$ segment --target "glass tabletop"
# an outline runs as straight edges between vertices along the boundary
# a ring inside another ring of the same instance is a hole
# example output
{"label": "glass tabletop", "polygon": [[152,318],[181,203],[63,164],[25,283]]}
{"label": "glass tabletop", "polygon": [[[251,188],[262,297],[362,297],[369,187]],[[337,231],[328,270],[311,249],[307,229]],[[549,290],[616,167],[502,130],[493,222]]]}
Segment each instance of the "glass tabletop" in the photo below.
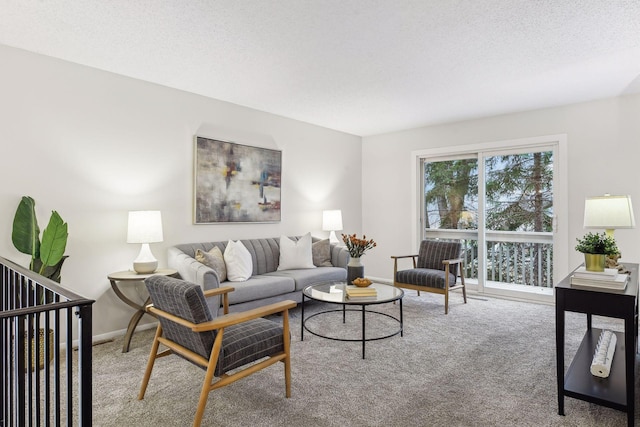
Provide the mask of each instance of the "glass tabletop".
{"label": "glass tabletop", "polygon": [[[389,285],[378,283],[373,283],[365,288],[358,288],[352,285],[347,286],[346,281],[331,281],[309,286],[303,290],[305,296],[315,300],[333,303],[361,305],[382,303],[395,301],[401,299],[405,292],[400,288]],[[346,296],[345,290],[350,288],[361,289],[375,289],[377,295],[373,296],[355,297],[355,298]]]}

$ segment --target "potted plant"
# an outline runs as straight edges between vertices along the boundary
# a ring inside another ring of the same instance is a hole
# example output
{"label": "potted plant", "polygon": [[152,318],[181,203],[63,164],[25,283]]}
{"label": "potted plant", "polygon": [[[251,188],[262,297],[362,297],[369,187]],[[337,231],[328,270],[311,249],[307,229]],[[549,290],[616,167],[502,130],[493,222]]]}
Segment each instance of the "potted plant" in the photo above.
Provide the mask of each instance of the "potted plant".
{"label": "potted plant", "polygon": [[[42,234],[42,241],[40,237],[40,231],[35,212],[35,202],[33,198],[24,195],[19,204],[14,217],[12,235],[12,241],[17,250],[31,256],[29,269],[60,284],[62,263],[68,258],[64,254],[68,236],[67,225],[56,211],[52,211],[49,222]],[[49,329],[48,334],[41,328],[39,332],[39,356],[33,355],[32,368],[36,366],[36,357],[38,357],[38,365],[41,370],[44,366],[44,347],[45,334],[49,337],[49,347],[53,349],[53,331]],[[34,334],[30,329],[25,335],[25,340],[35,340]],[[43,300],[44,292],[39,292],[38,303],[49,302]],[[51,351],[50,360],[55,355]]]}
{"label": "potted plant", "polygon": [[40,231],[35,212],[35,200],[28,196],[23,196],[14,216],[12,236],[12,242],[17,250],[31,256],[29,268],[36,273],[60,283],[62,263],[68,257],[64,255],[68,236],[67,225],[56,211],[52,211],[49,222],[42,234],[42,242],[40,238]]}
{"label": "potted plant", "polygon": [[578,243],[574,249],[585,254],[585,266],[587,271],[604,271],[607,256],[614,256],[620,253],[614,238],[604,233],[594,233],[590,232],[581,238],[577,239]]}

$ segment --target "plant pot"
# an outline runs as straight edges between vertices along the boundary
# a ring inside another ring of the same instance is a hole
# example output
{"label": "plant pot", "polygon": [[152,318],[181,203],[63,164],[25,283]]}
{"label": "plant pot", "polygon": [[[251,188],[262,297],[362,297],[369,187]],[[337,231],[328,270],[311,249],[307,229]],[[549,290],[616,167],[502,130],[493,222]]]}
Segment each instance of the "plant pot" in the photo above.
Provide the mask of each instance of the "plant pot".
{"label": "plant pot", "polygon": [[[31,366],[31,370],[43,369],[45,365],[45,347],[46,343],[44,339],[48,339],[49,357],[49,362],[53,360],[54,352],[53,348],[54,344],[54,339],[53,330],[49,329],[47,334],[45,334],[45,329],[41,328],[40,327],[38,337],[32,336],[31,339],[32,357]],[[28,359],[29,333],[25,331],[25,369],[29,369],[28,367],[29,363]],[[36,344],[35,339],[38,339],[39,354],[35,354]]]}
{"label": "plant pot", "polygon": [[592,254],[584,253],[585,261],[585,267],[587,271],[599,272],[603,272],[605,268],[606,260],[606,255],[602,254]]}
{"label": "plant pot", "polygon": [[361,258],[350,258],[349,262],[347,265],[347,284],[351,285],[353,280],[360,277],[364,279],[364,267],[361,262]]}

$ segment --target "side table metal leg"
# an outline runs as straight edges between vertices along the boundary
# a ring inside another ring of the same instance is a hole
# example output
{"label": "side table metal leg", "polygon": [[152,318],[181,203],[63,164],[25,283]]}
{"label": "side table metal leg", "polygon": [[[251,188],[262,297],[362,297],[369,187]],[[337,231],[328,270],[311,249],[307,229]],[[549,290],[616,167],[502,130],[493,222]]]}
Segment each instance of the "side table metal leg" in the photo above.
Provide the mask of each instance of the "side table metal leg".
{"label": "side table metal leg", "polygon": [[399,300],[400,314],[400,334],[402,338],[403,336],[403,312],[402,299]]}
{"label": "side table metal leg", "polygon": [[362,358],[365,359],[365,346],[366,342],[365,339],[366,335],[365,326],[366,325],[365,318],[365,307],[366,306],[362,305]]}
{"label": "side table metal leg", "polygon": [[634,426],[635,398],[635,337],[634,316],[625,318],[625,330],[624,334],[625,342],[626,385],[627,409],[628,426]]}
{"label": "side table metal leg", "polygon": [[301,309],[301,341],[305,340],[304,339],[304,315],[305,297],[303,292],[302,296]]}
{"label": "side table metal leg", "polygon": [[[565,415],[564,408],[564,360],[565,330],[564,293],[556,293],[556,357],[557,379],[557,388],[558,410],[558,415]],[[588,320],[590,320],[590,316],[588,316]]]}

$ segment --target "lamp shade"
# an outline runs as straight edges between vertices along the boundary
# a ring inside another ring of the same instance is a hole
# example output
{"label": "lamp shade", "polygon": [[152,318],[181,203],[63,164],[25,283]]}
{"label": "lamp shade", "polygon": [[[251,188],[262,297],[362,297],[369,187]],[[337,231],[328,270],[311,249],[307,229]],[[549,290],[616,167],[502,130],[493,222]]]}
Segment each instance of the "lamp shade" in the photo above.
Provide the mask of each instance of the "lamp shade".
{"label": "lamp shade", "polygon": [[597,228],[609,230],[635,227],[635,222],[631,199],[629,195],[603,195],[605,196],[588,197],[585,201],[584,224],[584,228]]}
{"label": "lamp shade", "polygon": [[[613,195],[605,194],[604,196],[588,197],[585,201],[584,228],[604,228],[607,236],[613,238],[615,229],[624,228],[635,228],[635,222],[630,195]],[[618,264],[617,260],[620,256],[619,252],[618,254],[606,260],[608,266],[617,268],[623,272],[624,268]]]}
{"label": "lamp shade", "polygon": [[130,211],[128,218],[128,224],[127,243],[148,243],[163,242],[163,235],[161,213],[160,211]]}
{"label": "lamp shade", "polygon": [[324,210],[323,213],[323,218],[322,231],[335,231],[343,229],[342,221],[342,217],[341,210]]}

